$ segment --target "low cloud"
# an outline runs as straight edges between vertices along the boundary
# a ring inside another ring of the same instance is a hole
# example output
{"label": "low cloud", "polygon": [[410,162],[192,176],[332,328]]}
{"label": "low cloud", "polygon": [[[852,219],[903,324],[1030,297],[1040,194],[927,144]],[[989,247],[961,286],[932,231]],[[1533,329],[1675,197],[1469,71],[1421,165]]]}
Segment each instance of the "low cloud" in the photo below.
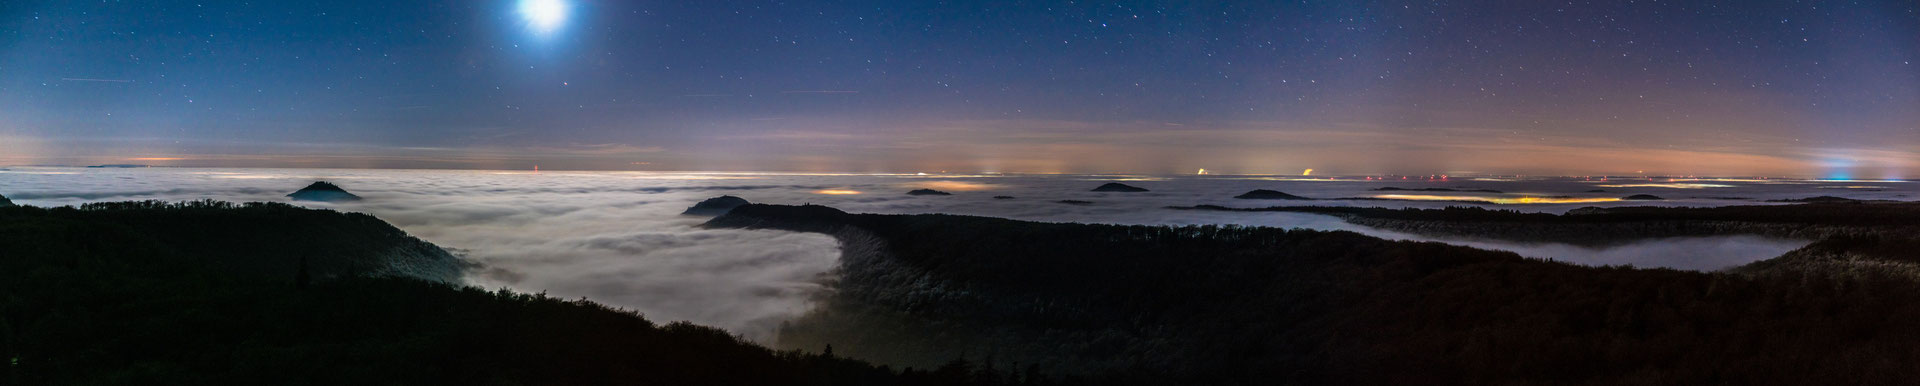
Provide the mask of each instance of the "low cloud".
{"label": "low cloud", "polygon": [[[1165,206],[1206,204],[1242,207],[1295,204],[1231,199],[1251,189],[1271,189],[1318,198],[1365,196],[1374,188],[1410,183],[1229,177],[1166,177],[1058,175],[956,176],[828,174],[578,172],[554,173],[479,171],[140,168],[136,169],[17,168],[0,172],[0,193],[24,205],[54,206],[111,200],[171,200],[287,201],[283,195],[316,180],[330,180],[367,200],[348,203],[295,203],[315,207],[368,213],[483,265],[468,277],[470,284],[591,300],[638,311],[658,321],[685,320],[722,327],[754,339],[768,339],[778,323],[803,313],[838,259],[838,245],[829,236],[764,230],[699,229],[706,218],[679,215],[686,207],[714,195],[731,194],[761,203],[827,205],[858,213],[955,213],[1036,221],[1166,225],[1227,224],[1354,231],[1386,238],[1428,240],[1423,237],[1364,228],[1321,215],[1168,210]],[[1602,250],[1562,245],[1450,240],[1443,241],[1592,265],[1627,264],[1710,270],[1776,256],[1805,242],[1736,237],[1660,240]],[[1817,182],[1766,181],[1716,183],[1731,187],[1698,189],[1701,197],[1741,196],[1758,200],[1837,194],[1869,199],[1901,199],[1915,188],[1893,183],[1887,189],[1834,191]],[[1596,183],[1559,181],[1461,181],[1415,185],[1498,189],[1516,193],[1581,195]],[[1662,188],[1608,188],[1607,197],[1650,192],[1672,198],[1661,205],[1728,205],[1754,201],[1686,197]],[[1315,201],[1307,204],[1443,208],[1457,203],[1359,201]],[[1145,193],[1100,193],[1087,190],[1112,179],[1152,189]],[[1560,212],[1586,204],[1503,206],[1525,211]],[[912,196],[904,194],[907,187],[925,187],[954,192],[953,196]],[[825,188],[863,193],[842,195],[815,194]],[[1087,205],[1060,205],[1059,200],[1089,201]]]}
{"label": "low cloud", "polygon": [[609,143],[607,144],[594,144],[563,146],[546,146],[534,147],[526,150],[541,153],[568,155],[597,156],[630,155],[665,152],[666,148],[658,146],[640,146],[625,144]]}

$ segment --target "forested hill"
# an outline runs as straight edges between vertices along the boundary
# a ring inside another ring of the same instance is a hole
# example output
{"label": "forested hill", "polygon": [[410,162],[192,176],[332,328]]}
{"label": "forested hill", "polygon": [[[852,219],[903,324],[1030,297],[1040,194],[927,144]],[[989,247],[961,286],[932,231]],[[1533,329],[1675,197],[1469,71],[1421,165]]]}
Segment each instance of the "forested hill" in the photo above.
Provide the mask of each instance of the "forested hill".
{"label": "forested hill", "polygon": [[1815,241],[1812,245],[1777,258],[1738,267],[1735,272],[1754,273],[1778,269],[1844,271],[1870,266],[1879,271],[1903,270],[1920,272],[1920,202],[1862,201],[1827,197],[1787,201],[1803,203],[1788,205],[1758,205],[1696,208],[1684,207],[1649,207],[1579,208],[1563,214],[1533,213],[1472,207],[1450,207],[1442,209],[1291,206],[1260,208],[1231,208],[1215,206],[1198,206],[1173,209],[1263,212],[1296,212],[1332,215],[1358,225],[1431,236],[1496,239],[1523,242],[1556,242],[1580,245],[1602,246],[1654,239],[1688,236],[1755,235]]}
{"label": "forested hill", "polygon": [[193,385],[216,384],[324,385],[583,385],[606,384],[709,385],[881,385],[1043,384],[1035,374],[992,370],[964,361],[951,361],[929,371],[897,371],[831,355],[775,351],[748,343],[721,330],[684,323],[659,325],[636,314],[585,301],[462,287],[434,280],[459,271],[457,259],[370,216],[271,204],[127,202],[57,208],[7,207],[0,210],[0,385]]}
{"label": "forested hill", "polygon": [[[171,203],[152,201],[91,203],[75,208],[12,207],[0,213],[11,232],[0,236],[18,238],[30,235],[67,234],[81,238],[73,240],[39,240],[25,245],[57,243],[78,253],[104,258],[124,259],[133,256],[154,259],[178,258],[170,264],[229,273],[291,280],[304,270],[308,277],[322,279],[344,276],[397,275],[436,281],[458,281],[464,264],[443,249],[413,237],[379,219],[363,214],[308,209],[280,203],[237,204],[214,201]],[[111,242],[113,236],[128,236],[124,242]],[[100,237],[102,242],[93,242],[87,237]]]}
{"label": "forested hill", "polygon": [[850,214],[824,207],[747,205],[711,221],[708,226],[788,229],[833,234],[843,243],[842,268],[831,294],[815,311],[782,329],[782,344],[803,347],[829,343],[852,357],[922,364],[960,353],[1083,373],[1118,383],[1247,384],[1618,384],[1892,384],[1920,377],[1920,332],[1909,325],[1920,316],[1920,287],[1906,269],[1796,270],[1790,267],[1753,274],[1583,267],[1443,244],[1383,240],[1353,233],[1233,227],[1164,227],[1037,223],[968,216]]}
{"label": "forested hill", "polygon": [[1563,214],[1533,213],[1475,207],[1450,207],[1442,209],[1285,206],[1262,208],[1235,208],[1207,205],[1171,209],[1259,212],[1294,212],[1332,215],[1358,225],[1425,235],[1487,238],[1528,242],[1557,242],[1587,245],[1608,245],[1652,238],[1745,234],[1814,240],[1836,237],[1886,237],[1899,238],[1920,234],[1920,203],[1900,202],[1815,200],[1808,203],[1788,205],[1757,205],[1714,207],[1646,207],[1580,208]]}

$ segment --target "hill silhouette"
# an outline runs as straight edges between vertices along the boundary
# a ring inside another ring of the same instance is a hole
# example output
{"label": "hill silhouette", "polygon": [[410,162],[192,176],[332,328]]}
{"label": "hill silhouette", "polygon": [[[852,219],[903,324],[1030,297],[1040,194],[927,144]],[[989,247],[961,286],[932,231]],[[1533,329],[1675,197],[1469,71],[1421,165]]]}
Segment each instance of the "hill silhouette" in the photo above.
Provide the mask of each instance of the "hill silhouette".
{"label": "hill silhouette", "polygon": [[916,189],[906,193],[909,195],[921,196],[922,195],[931,195],[944,196],[951,195],[951,193],[930,189]]}
{"label": "hill silhouette", "polygon": [[341,201],[357,201],[363,199],[333,184],[325,181],[316,181],[308,186],[287,195],[295,200],[308,201],[336,202]]}
{"label": "hill silhouette", "polygon": [[1115,182],[1116,183],[1107,183],[1090,190],[1096,192],[1145,192],[1150,191],[1147,189],[1133,186]]}
{"label": "hill silhouette", "polygon": [[724,213],[736,207],[749,204],[747,200],[739,197],[728,195],[724,195],[704,200],[686,209],[682,214],[685,215],[693,215],[716,216]]}
{"label": "hill silhouette", "polygon": [[1277,191],[1264,189],[1258,189],[1233,197],[1237,199],[1265,199],[1270,200],[1274,199],[1283,200],[1313,200],[1310,198],[1299,196]]}

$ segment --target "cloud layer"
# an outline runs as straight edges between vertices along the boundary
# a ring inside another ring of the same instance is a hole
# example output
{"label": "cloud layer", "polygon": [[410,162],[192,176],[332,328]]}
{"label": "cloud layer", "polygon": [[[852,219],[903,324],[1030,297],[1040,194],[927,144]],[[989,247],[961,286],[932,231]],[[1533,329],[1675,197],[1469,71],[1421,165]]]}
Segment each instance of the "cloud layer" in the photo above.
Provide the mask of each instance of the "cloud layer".
{"label": "cloud layer", "polygon": [[[1270,189],[1319,198],[1370,196],[1378,187],[1497,189],[1514,195],[1618,197],[1630,194],[1653,194],[1670,198],[1659,205],[1723,205],[1822,195],[1877,199],[1910,199],[1914,183],[1869,181],[1704,181],[1673,183],[1639,181],[1631,187],[1598,187],[1607,183],[1571,180],[1326,181],[1274,176],[1155,177],[1122,175],[920,175],[448,171],[287,169],[137,169],[15,168],[0,171],[0,193],[23,205],[53,206],[112,200],[175,200],[286,201],[284,194],[316,180],[332,181],[367,200],[349,203],[298,203],[307,206],[369,213],[484,265],[468,277],[470,284],[585,298],[640,311],[657,320],[686,320],[723,327],[755,339],[768,338],[776,324],[808,309],[808,300],[837,262],[838,245],[828,236],[761,230],[709,230],[696,227],[706,219],[678,214],[701,199],[729,193],[758,203],[821,204],[864,213],[953,213],[1039,221],[1132,224],[1232,224],[1354,231],[1387,238],[1424,240],[1428,238],[1358,227],[1321,215],[1168,210],[1163,207],[1209,204],[1243,207],[1310,204],[1438,208],[1459,203],[1364,201],[1254,201],[1229,198],[1252,189]],[[1586,264],[1626,264],[1709,270],[1776,256],[1805,242],[1745,237],[1712,237],[1661,240],[1603,249],[1554,244],[1522,244],[1460,240],[1443,241]],[[1558,212],[1586,205],[1615,206],[1647,203],[1615,202],[1594,204],[1508,205],[1507,210]],[[1087,190],[1111,180],[1152,189],[1144,193],[1095,193]],[[950,191],[953,196],[908,196],[905,191],[922,187]],[[853,190],[862,194],[826,195],[816,191]],[[1055,202],[1069,199],[1093,202],[1086,206]]]}

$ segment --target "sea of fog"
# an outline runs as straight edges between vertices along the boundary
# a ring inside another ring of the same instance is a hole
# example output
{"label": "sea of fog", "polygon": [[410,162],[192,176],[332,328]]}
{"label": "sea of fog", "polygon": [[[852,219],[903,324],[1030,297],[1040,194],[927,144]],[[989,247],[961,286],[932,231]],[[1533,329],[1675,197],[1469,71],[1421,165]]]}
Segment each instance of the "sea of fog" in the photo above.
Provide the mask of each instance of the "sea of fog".
{"label": "sea of fog", "polygon": [[[764,230],[708,230],[695,227],[707,219],[678,214],[701,199],[730,194],[758,203],[826,205],[857,213],[952,213],[1039,221],[1128,224],[1230,224],[1354,231],[1386,238],[1440,241],[1582,264],[1713,270],[1777,256],[1807,242],[1745,236],[1677,238],[1599,249],[1559,244],[1534,244],[1429,238],[1350,225],[1332,217],[1304,214],[1167,210],[1163,207],[1205,204],[1242,207],[1306,204],[1399,207],[1445,207],[1458,202],[1343,200],[1303,202],[1231,199],[1251,189],[1270,189],[1313,198],[1372,197],[1396,193],[1398,198],[1483,200],[1550,203],[1483,204],[1504,209],[1558,213],[1578,207],[1640,205],[1693,206],[1764,204],[1766,200],[1823,196],[1910,201],[1916,184],[1894,181],[1723,179],[1450,178],[1445,180],[1248,176],[1010,175],[927,175],[393,170],[14,167],[0,170],[0,194],[22,205],[59,206],[101,201],[168,200],[288,201],[284,195],[317,180],[332,181],[366,200],[346,203],[298,202],[304,206],[368,213],[485,266],[466,278],[470,284],[592,300],[639,311],[658,321],[684,320],[723,327],[757,340],[767,338],[778,323],[806,310],[821,278],[833,269],[838,252],[836,242],[828,236]],[[1088,190],[1105,182],[1120,182],[1153,190],[1145,193],[1096,193]],[[1496,190],[1503,192],[1382,192],[1382,187]],[[921,187],[951,192],[952,196],[911,196],[904,193]],[[1637,193],[1664,197],[1663,201],[1608,201]],[[1061,204],[1059,200],[1090,201],[1084,205]]]}

